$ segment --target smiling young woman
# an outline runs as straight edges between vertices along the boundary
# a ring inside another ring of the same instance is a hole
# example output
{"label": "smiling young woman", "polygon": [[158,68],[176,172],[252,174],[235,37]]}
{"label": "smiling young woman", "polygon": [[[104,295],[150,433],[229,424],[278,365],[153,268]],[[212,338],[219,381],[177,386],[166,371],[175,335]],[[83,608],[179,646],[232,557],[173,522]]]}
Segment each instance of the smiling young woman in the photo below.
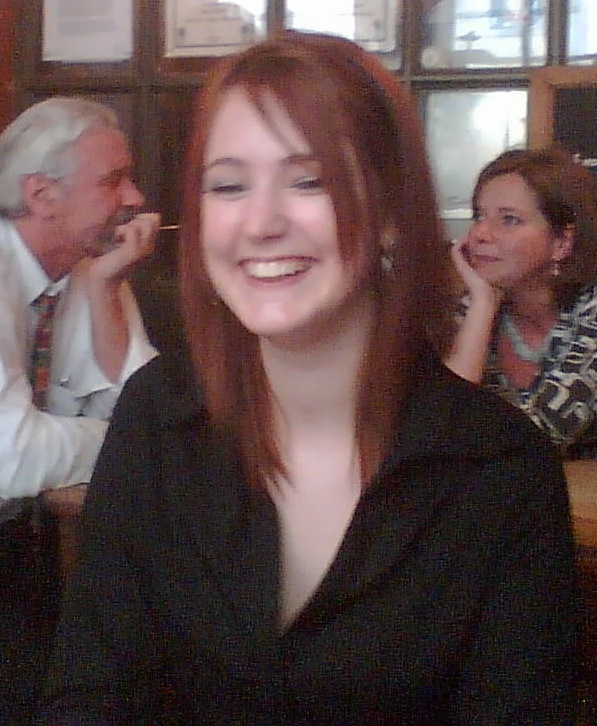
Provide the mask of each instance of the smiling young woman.
{"label": "smiling young woman", "polygon": [[[181,300],[190,352],[188,371],[166,356],[145,368],[123,392],[88,497],[82,528],[82,561],[65,610],[44,722],[275,724],[572,724],[575,643],[573,550],[563,473],[551,448],[526,417],[447,370],[438,359],[454,318],[438,218],[416,110],[398,79],[355,43],[330,36],[288,32],[221,61],[208,79],[198,102],[188,160],[180,257]],[[166,692],[173,716],[158,697]]]}

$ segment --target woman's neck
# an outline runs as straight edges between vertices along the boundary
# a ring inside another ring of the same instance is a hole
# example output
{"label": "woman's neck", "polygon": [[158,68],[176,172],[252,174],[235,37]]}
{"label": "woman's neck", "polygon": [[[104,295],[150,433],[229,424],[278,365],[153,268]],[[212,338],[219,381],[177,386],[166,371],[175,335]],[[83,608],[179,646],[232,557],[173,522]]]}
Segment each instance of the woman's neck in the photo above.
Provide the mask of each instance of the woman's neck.
{"label": "woman's neck", "polygon": [[549,331],[557,317],[557,309],[553,297],[553,291],[547,287],[534,289],[523,290],[510,295],[508,301],[509,314],[516,323],[525,324],[540,331]]}
{"label": "woman's neck", "polygon": [[372,306],[368,301],[362,308],[336,327],[333,335],[322,336],[318,341],[312,340],[306,345],[290,345],[270,340],[262,340],[260,344],[265,372],[273,393],[274,401],[284,429],[301,430],[307,427],[320,428],[335,425],[349,425],[353,430],[358,378],[370,334],[372,315]]}

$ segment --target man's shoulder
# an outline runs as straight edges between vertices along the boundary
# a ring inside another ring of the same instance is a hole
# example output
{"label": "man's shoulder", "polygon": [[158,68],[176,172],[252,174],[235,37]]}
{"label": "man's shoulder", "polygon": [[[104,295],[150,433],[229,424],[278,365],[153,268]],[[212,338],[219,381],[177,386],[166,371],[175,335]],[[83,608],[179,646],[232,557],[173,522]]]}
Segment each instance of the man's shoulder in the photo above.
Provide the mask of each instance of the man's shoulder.
{"label": "man's shoulder", "polygon": [[19,245],[24,245],[12,226],[7,220],[0,218],[0,299],[13,303],[18,290],[27,287],[26,280],[26,270],[25,259],[28,253],[23,249],[19,249]]}

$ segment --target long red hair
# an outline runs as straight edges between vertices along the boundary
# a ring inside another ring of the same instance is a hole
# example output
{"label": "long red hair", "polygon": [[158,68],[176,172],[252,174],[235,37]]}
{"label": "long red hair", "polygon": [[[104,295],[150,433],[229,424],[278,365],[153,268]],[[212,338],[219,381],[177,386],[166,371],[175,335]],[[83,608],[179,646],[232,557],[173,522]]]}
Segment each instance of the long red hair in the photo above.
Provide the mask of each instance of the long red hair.
{"label": "long red hair", "polygon": [[285,470],[276,443],[270,397],[256,339],[223,304],[214,304],[215,297],[202,257],[201,225],[204,154],[214,117],[228,90],[241,87],[269,123],[265,98],[272,96],[282,105],[310,145],[322,168],[323,180],[335,207],[341,256],[349,266],[357,255],[365,257],[376,304],[374,329],[361,367],[356,418],[357,442],[364,484],[374,475],[400,425],[401,415],[409,384],[416,375],[415,360],[430,340],[441,350],[450,338],[452,311],[448,267],[419,120],[409,95],[399,80],[376,59],[353,42],[337,37],[288,31],[223,60],[208,77],[197,101],[187,161],[180,254],[180,277],[182,309],[195,370],[212,423],[238,448],[250,483],[261,485]]}

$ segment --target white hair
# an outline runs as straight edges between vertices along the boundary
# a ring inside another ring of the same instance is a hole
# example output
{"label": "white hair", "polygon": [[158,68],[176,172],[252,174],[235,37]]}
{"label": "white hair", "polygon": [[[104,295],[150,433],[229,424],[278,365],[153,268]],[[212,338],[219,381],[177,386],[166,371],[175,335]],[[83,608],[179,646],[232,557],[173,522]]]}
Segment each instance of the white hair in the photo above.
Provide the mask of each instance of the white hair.
{"label": "white hair", "polygon": [[56,96],[33,105],[20,114],[0,135],[0,215],[10,218],[15,218],[26,214],[27,210],[21,187],[21,178],[33,174],[42,174],[53,180],[63,179],[76,171],[78,161],[71,152],[71,147],[85,131],[93,127],[119,128],[118,118],[112,110],[103,104],[81,97],[66,97]]}

